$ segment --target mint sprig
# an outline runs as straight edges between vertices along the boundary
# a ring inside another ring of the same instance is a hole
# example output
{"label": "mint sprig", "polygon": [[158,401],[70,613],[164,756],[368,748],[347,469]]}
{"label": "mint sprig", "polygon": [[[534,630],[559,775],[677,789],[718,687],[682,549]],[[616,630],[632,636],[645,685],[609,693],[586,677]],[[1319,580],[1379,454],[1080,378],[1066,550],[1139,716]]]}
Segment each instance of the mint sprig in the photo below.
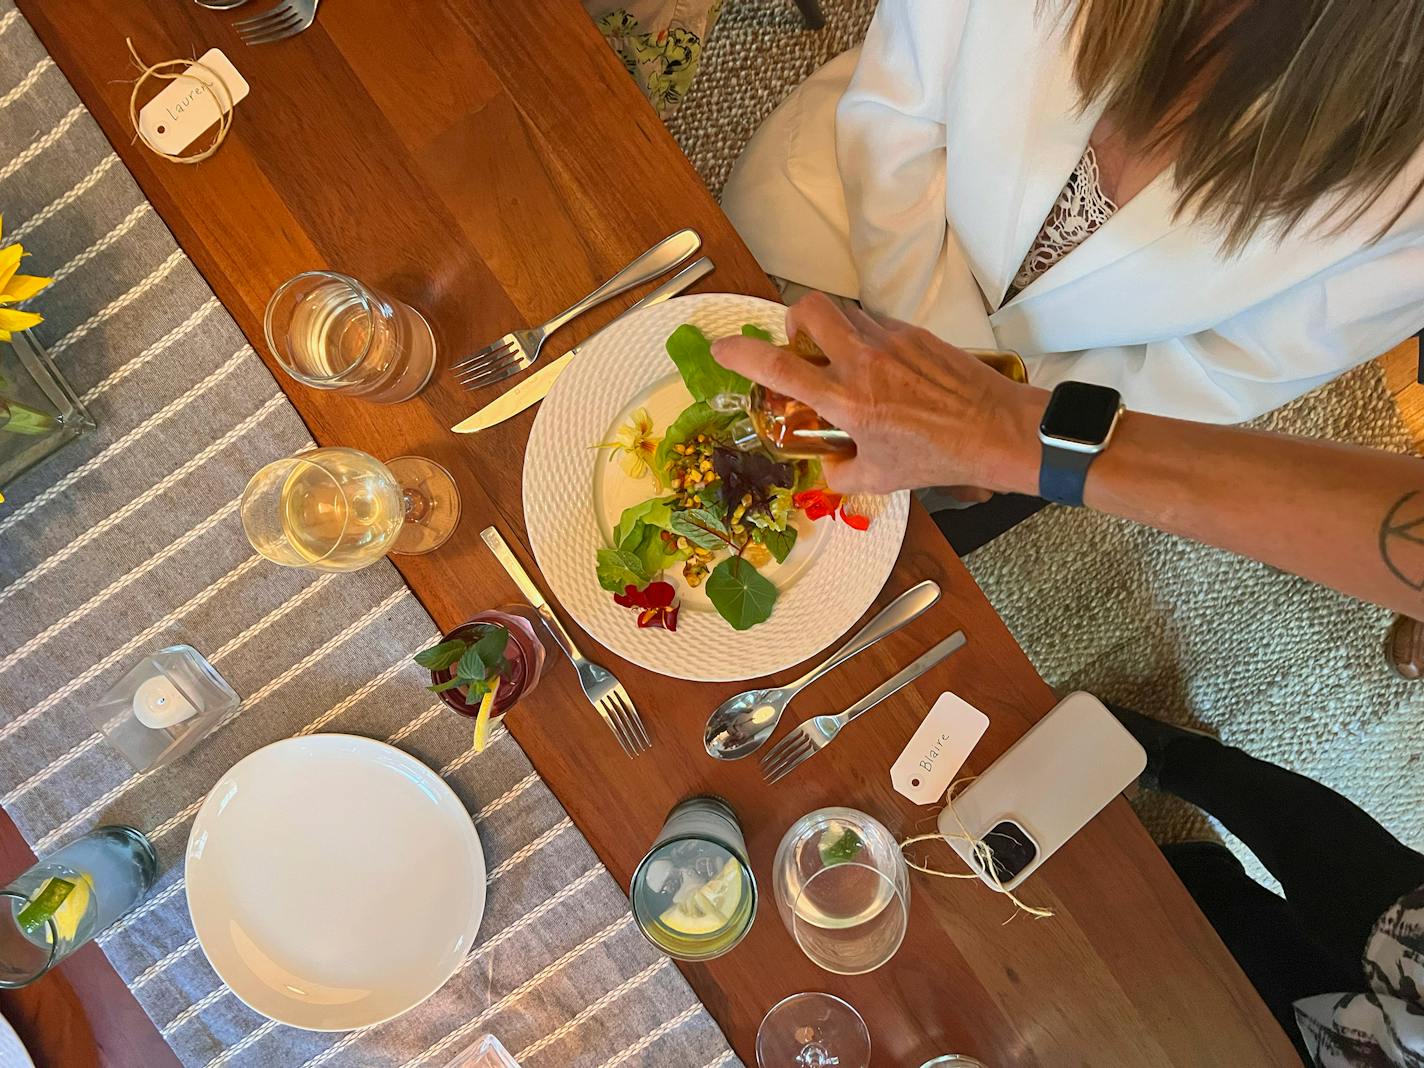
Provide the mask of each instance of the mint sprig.
{"label": "mint sprig", "polygon": [[451,678],[427,687],[433,694],[459,688],[468,702],[473,702],[490,689],[490,683],[508,668],[504,656],[509,640],[509,632],[504,626],[494,623],[482,623],[480,632],[474,641],[456,638],[448,639],[414,655],[416,663],[435,672],[451,670]]}

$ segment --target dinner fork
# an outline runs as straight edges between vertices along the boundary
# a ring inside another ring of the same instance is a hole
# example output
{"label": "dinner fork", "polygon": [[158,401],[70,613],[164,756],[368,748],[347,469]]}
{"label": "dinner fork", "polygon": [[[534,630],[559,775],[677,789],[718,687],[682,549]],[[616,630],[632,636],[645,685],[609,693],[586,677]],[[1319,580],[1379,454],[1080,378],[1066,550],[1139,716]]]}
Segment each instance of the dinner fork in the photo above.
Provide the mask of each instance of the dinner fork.
{"label": "dinner fork", "polygon": [[481,537],[541,619],[555,641],[574,665],[583,692],[629,757],[635,757],[652,746],[634,704],[624,688],[608,670],[584,657],[554,613],[551,607],[497,530],[491,526],[482,530]]}
{"label": "dinner fork", "polygon": [[508,334],[453,366],[458,381],[469,390],[493,384],[528,368],[537,359],[547,337],[571,320],[600,303],[669,271],[695,254],[701,245],[701,237],[695,230],[685,229],[663,239],[635,259],[598,288],[542,325]]}
{"label": "dinner fork", "polygon": [[286,0],[265,12],[238,21],[233,24],[246,44],[255,45],[277,41],[303,32],[313,24],[319,0]]}
{"label": "dinner fork", "polygon": [[965,644],[963,631],[957,631],[934,646],[867,695],[839,714],[818,716],[801,724],[761,758],[763,775],[768,785],[777,782],[832,741],[847,724],[920,676]]}

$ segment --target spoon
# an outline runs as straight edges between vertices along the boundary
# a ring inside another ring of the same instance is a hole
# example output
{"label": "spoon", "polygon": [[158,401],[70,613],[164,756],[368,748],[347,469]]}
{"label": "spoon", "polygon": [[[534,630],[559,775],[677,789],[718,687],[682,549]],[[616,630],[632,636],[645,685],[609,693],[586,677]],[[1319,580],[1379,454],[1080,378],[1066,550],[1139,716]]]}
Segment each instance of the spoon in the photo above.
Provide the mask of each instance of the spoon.
{"label": "spoon", "polygon": [[728,699],[712,713],[705,730],[704,743],[708,755],[720,760],[734,760],[750,755],[770,738],[782,714],[792,698],[804,688],[852,657],[915,619],[940,599],[940,587],[932,580],[925,580],[899,595],[826,660],[795,681],[783,687],[749,690]]}

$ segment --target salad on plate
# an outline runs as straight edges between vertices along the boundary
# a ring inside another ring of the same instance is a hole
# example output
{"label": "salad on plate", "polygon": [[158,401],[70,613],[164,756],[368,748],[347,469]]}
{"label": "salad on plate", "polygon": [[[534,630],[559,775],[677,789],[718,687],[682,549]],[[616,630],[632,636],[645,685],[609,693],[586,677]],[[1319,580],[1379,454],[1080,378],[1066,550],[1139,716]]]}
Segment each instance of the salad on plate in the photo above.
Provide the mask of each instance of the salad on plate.
{"label": "salad on plate", "polygon": [[[748,394],[751,382],[719,365],[712,357],[710,340],[694,324],[682,324],[667,338],[666,349],[691,400],[660,432],[646,406],[634,409],[613,440],[594,446],[608,451],[631,483],[652,491],[646,498],[622,508],[608,544],[596,551],[598,584],[620,605],[636,612],[636,626],[675,631],[683,595],[697,591],[734,630],[744,631],[770,618],[778,597],[777,575],[818,520],[829,520],[863,532],[871,520],[849,509],[841,496],[826,489],[818,460],[782,460],[760,445],[747,446],[737,427],[744,414],[717,410],[712,401],[721,394]],[[771,341],[769,332],[749,323],[741,333]]]}

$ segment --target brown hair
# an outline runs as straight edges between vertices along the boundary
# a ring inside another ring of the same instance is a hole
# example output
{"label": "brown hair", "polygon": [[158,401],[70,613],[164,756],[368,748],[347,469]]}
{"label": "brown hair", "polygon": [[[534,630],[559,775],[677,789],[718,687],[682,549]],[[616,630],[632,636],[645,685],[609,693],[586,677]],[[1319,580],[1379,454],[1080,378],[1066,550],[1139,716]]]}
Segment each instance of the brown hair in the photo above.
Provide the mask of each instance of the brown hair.
{"label": "brown hair", "polygon": [[[1326,196],[1336,232],[1358,221],[1398,177],[1424,141],[1424,0],[1073,0],[1072,30],[1077,36],[1076,77],[1085,102],[1102,99],[1129,139],[1153,147],[1174,144],[1178,213],[1189,209],[1222,225],[1226,250],[1237,250],[1260,228],[1270,224],[1283,236]],[[1424,185],[1423,178],[1374,237],[1387,232]]]}

